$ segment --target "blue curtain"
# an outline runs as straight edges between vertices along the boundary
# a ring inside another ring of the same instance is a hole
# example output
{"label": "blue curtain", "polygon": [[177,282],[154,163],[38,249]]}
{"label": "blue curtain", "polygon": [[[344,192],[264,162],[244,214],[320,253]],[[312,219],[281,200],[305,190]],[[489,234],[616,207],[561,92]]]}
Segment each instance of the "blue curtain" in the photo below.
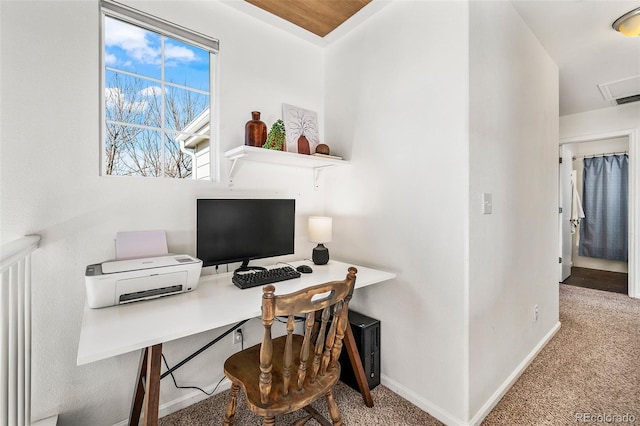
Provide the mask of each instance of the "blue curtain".
{"label": "blue curtain", "polygon": [[607,259],[628,261],[628,154],[588,158],[584,158],[583,187],[583,204],[585,216],[580,225],[580,232],[579,255],[583,256]]}

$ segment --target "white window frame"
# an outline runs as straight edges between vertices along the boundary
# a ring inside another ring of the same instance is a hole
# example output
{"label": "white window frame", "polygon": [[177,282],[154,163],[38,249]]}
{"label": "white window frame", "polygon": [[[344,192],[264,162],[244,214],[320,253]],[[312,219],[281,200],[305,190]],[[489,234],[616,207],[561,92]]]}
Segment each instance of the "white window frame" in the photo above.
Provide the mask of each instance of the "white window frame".
{"label": "white window frame", "polygon": [[[105,86],[106,81],[105,68],[105,42],[104,37],[105,17],[115,18],[124,22],[197,47],[209,51],[209,127],[209,180],[216,182],[220,180],[219,153],[219,127],[218,123],[219,95],[218,63],[219,41],[216,39],[111,0],[100,0],[100,111],[101,115],[100,124],[100,142],[99,168],[101,176],[116,177],[126,177],[121,175],[107,175],[106,170],[105,152],[106,144],[105,136],[106,129]],[[192,163],[192,175],[190,180],[196,180],[196,163],[194,155]],[[156,129],[155,127],[140,125],[134,126],[146,129]],[[136,76],[138,75],[119,70],[120,73]],[[189,136],[199,136],[195,134],[192,135],[184,132],[179,133]],[[156,80],[145,75],[144,79]],[[179,85],[172,84],[172,86],[183,88]],[[165,178],[164,173],[158,177]],[[185,88],[191,90],[198,91],[191,88]]]}

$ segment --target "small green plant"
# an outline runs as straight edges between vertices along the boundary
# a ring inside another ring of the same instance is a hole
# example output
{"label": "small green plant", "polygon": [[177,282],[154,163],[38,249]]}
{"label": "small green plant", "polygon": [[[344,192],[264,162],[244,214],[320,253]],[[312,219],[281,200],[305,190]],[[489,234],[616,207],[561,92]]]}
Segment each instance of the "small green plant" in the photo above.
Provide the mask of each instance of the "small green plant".
{"label": "small green plant", "polygon": [[277,150],[285,150],[286,142],[285,130],[285,126],[283,120],[279,119],[272,126],[268,134],[266,143],[263,146],[263,148]]}

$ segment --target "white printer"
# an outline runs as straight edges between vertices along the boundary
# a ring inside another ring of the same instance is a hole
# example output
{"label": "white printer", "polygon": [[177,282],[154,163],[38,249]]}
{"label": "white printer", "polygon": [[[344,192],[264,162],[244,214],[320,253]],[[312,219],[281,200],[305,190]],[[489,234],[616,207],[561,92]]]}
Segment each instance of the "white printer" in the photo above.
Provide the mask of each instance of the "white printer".
{"label": "white printer", "polygon": [[108,261],[87,266],[85,274],[85,281],[88,306],[92,308],[99,308],[137,301],[151,299],[191,291],[197,288],[203,261],[188,255],[167,254],[162,256]]}

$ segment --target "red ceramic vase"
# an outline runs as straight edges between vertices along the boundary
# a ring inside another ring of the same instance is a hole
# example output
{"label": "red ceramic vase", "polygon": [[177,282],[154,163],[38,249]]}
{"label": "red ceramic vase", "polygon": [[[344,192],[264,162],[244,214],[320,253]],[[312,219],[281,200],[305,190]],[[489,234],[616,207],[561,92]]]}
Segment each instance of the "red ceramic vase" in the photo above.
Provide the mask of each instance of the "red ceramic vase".
{"label": "red ceramic vase", "polygon": [[310,147],[308,139],[303,135],[301,135],[298,139],[298,152],[299,154],[303,154],[310,155]]}

